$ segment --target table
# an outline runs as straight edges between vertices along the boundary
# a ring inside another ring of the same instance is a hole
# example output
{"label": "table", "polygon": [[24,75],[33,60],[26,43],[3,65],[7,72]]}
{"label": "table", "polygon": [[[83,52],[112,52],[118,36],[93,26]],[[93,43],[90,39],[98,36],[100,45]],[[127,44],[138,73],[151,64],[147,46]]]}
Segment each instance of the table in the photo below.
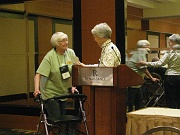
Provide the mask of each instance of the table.
{"label": "table", "polygon": [[[126,135],[140,135],[146,131],[147,130],[157,126],[171,126],[175,127],[180,128],[180,109],[161,108],[157,107],[149,107],[147,108],[146,108],[131,112],[127,113],[127,122],[126,131]],[[170,131],[166,132],[168,131],[164,132],[158,132],[155,134],[160,135],[171,135],[171,133]]]}

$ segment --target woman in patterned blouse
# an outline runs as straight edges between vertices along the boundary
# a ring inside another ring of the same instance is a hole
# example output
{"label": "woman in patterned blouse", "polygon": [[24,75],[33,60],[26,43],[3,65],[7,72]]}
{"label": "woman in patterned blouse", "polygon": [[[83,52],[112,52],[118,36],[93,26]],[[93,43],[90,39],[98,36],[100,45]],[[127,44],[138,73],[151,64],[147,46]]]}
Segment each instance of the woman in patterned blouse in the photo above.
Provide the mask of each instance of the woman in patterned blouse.
{"label": "woman in patterned blouse", "polygon": [[176,108],[180,109],[180,35],[178,34],[173,34],[169,37],[169,41],[170,51],[164,54],[164,55],[159,61],[153,62],[147,62],[141,61],[137,64],[140,65],[145,65],[153,67],[163,66],[167,64],[168,66],[168,67],[165,73],[165,78],[164,82],[165,92],[166,102],[166,106],[170,108]]}
{"label": "woman in patterned blouse", "polygon": [[109,27],[107,23],[99,23],[101,24],[97,24],[91,31],[91,32],[93,35],[94,39],[97,43],[100,48],[102,48],[101,55],[99,61],[99,65],[97,66],[106,67],[115,67],[119,65],[120,65],[121,61],[121,56],[120,52],[117,47],[117,46],[112,43],[111,38],[112,31],[110,27]]}

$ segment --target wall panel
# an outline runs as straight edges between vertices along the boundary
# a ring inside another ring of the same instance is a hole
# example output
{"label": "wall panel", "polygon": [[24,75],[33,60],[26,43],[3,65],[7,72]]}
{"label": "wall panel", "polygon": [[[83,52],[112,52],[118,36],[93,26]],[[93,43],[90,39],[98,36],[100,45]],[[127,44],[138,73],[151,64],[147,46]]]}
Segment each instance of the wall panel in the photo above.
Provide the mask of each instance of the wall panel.
{"label": "wall panel", "polygon": [[1,43],[0,48],[0,63],[1,71],[0,69],[1,79],[0,77],[1,87],[0,85],[1,96],[16,94],[23,93],[27,93],[27,70],[26,51],[26,31],[25,22],[23,19],[7,18],[0,18],[0,35],[1,33],[0,39]]}
{"label": "wall panel", "polygon": [[127,30],[127,48],[128,50],[135,49],[137,46],[137,41],[139,40],[146,39],[146,32],[145,31],[137,30]]}
{"label": "wall panel", "polygon": [[72,19],[73,12],[72,8],[73,10],[73,3],[71,2],[60,0],[56,1],[48,0],[44,1],[45,2],[41,1],[31,1],[27,2],[28,6],[28,13],[33,14],[45,16],[55,17],[59,18],[68,19]]}
{"label": "wall panel", "polygon": [[68,46],[69,48],[73,48],[73,38],[72,40],[73,33],[72,28],[72,24],[65,23],[67,24],[61,23],[55,23],[55,31],[58,32],[63,32],[68,35]]}
{"label": "wall panel", "polygon": [[28,73],[29,81],[29,92],[33,92],[34,90],[34,82],[35,66],[35,45],[36,41],[35,36],[35,24],[34,20],[29,20],[28,23],[28,34],[29,32],[28,37],[29,47],[28,51],[29,49],[29,55],[28,59],[29,58],[28,60],[29,64],[28,63],[29,67],[29,71]]}
{"label": "wall panel", "polygon": [[4,16],[0,17],[0,29],[1,34],[0,41],[1,41],[0,50],[1,72],[0,70],[1,76],[1,84],[0,91],[1,91],[0,95],[2,96],[18,94],[26,93],[26,95],[30,91],[34,91],[34,85],[33,81],[35,69],[34,53],[35,43],[35,34],[34,20],[30,20],[23,19],[24,15],[12,14],[8,14],[8,16],[9,17],[5,17],[7,14],[4,14]]}
{"label": "wall panel", "polygon": [[38,57],[39,59],[37,60],[39,60],[38,64],[40,64],[40,63],[45,55],[46,55],[47,52],[52,49],[52,45],[51,45],[50,41],[52,34],[52,20],[51,18],[43,17],[38,17],[38,51],[39,51],[38,53],[40,57]]}
{"label": "wall panel", "polygon": [[[114,43],[115,41],[115,2],[112,0],[108,0],[105,2],[102,0],[92,0],[90,1],[84,0],[81,1],[82,5],[82,23],[82,42],[83,62],[85,63],[90,62],[88,63],[93,63],[99,59],[99,55],[97,55],[101,49],[99,48],[98,47],[96,42],[95,42],[91,33],[91,29],[97,24],[105,22],[109,24],[112,29],[113,33],[112,34],[112,39]],[[101,5],[101,7],[98,6]],[[88,60],[90,61],[87,61]]]}

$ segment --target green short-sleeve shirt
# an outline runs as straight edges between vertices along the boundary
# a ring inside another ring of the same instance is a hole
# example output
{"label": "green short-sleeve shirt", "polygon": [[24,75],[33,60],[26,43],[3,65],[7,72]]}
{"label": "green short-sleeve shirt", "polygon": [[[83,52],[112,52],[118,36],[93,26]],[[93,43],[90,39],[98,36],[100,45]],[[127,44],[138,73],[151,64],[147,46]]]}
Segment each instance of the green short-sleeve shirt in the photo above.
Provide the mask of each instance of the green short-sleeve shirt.
{"label": "green short-sleeve shirt", "polygon": [[68,65],[68,68],[71,76],[73,61],[76,56],[74,51],[72,49],[68,48],[63,55],[60,55],[53,49],[47,53],[36,72],[40,74],[41,74],[40,89],[43,101],[44,100],[54,97],[55,96],[60,96],[68,93],[68,87],[69,89],[72,85],[72,77],[65,79],[63,79],[61,74],[59,68],[65,65]]}

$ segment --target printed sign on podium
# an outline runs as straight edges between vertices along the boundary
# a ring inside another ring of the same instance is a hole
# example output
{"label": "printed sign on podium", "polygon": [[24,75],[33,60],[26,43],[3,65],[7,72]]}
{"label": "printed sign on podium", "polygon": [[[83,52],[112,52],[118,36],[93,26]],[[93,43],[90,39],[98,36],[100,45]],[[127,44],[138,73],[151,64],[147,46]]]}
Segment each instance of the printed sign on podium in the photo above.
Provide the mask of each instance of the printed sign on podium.
{"label": "printed sign on podium", "polygon": [[103,68],[103,71],[102,69],[97,67],[89,68],[83,67],[85,68],[79,68],[78,71],[79,72],[78,79],[79,85],[83,85],[98,86],[113,86],[113,68]]}

